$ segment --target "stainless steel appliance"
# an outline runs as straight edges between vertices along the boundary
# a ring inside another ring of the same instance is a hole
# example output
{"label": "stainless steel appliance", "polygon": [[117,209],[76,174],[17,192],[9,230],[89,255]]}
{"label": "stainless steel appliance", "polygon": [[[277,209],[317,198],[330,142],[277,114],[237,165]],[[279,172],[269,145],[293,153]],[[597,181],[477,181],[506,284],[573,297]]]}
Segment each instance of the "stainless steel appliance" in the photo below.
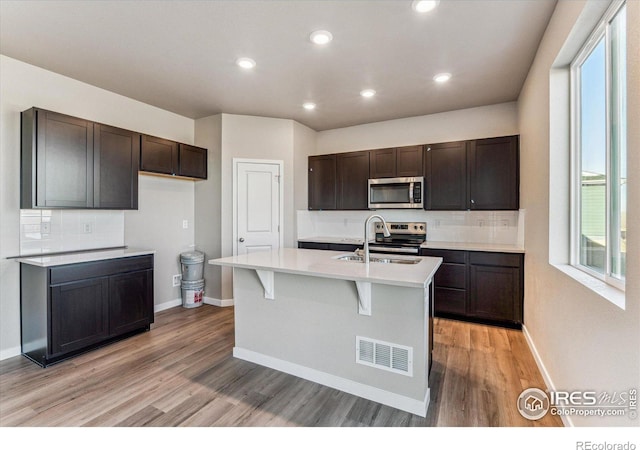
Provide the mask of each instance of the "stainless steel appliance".
{"label": "stainless steel appliance", "polygon": [[425,222],[386,222],[390,233],[387,238],[384,234],[384,228],[382,223],[379,222],[375,224],[375,242],[369,243],[369,250],[373,253],[388,253],[411,254],[418,254],[420,246],[426,239],[427,226]]}
{"label": "stainless steel appliance", "polygon": [[422,209],[424,196],[424,177],[401,177],[397,178],[390,178],[368,179],[368,207],[371,209]]}

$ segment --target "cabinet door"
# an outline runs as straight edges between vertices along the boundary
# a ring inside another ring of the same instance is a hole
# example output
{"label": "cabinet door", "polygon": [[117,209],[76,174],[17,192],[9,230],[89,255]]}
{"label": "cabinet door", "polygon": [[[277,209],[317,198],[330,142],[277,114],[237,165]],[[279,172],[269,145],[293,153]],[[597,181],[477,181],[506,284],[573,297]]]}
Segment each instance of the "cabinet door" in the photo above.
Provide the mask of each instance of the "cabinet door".
{"label": "cabinet door", "polygon": [[36,181],[36,207],[90,208],[93,204],[93,122],[44,110],[36,110],[37,120],[36,145],[36,173],[34,177]]}
{"label": "cabinet door", "polygon": [[416,145],[414,146],[400,147],[396,149],[396,177],[408,177],[423,176],[423,145]]}
{"label": "cabinet door", "polygon": [[359,210],[368,209],[368,180],[370,171],[369,162],[369,151],[353,152],[337,154],[337,208],[343,210]]}
{"label": "cabinet door", "polygon": [[308,210],[332,210],[336,209],[336,154],[331,155],[309,156],[308,189]]}
{"label": "cabinet door", "polygon": [[140,154],[140,135],[134,132],[100,124],[94,124],[94,207],[109,209],[138,209],[138,174]]}
{"label": "cabinet door", "polygon": [[451,142],[425,146],[425,179],[427,188],[425,209],[436,210],[467,210],[467,151],[466,142]]}
{"label": "cabinet door", "polygon": [[146,327],[153,322],[153,270],[148,270],[139,271],[111,276],[109,280],[109,310],[110,336],[116,336],[134,330]]}
{"label": "cabinet door", "polygon": [[207,149],[184,144],[179,144],[179,167],[180,165],[179,175],[184,176],[203,179],[207,179]]}
{"label": "cabinet door", "polygon": [[520,275],[520,269],[512,267],[484,266],[471,264],[470,269],[470,293],[469,314],[478,318],[516,322],[522,323],[522,309]]}
{"label": "cabinet door", "polygon": [[380,149],[372,150],[370,156],[370,169],[369,178],[390,178],[396,176],[396,148],[388,148],[386,149]]}
{"label": "cabinet door", "polygon": [[470,141],[468,175],[469,173],[469,189],[470,209],[481,210],[517,210],[519,206],[519,155],[518,136],[503,137]]}
{"label": "cabinet door", "polygon": [[177,142],[146,135],[142,135],[140,169],[144,171],[174,175],[178,172],[179,162],[178,143]]}
{"label": "cabinet door", "polygon": [[51,331],[51,355],[59,354],[78,350],[106,339],[109,335],[108,308],[108,279],[103,277],[89,280],[75,282],[51,287]]}

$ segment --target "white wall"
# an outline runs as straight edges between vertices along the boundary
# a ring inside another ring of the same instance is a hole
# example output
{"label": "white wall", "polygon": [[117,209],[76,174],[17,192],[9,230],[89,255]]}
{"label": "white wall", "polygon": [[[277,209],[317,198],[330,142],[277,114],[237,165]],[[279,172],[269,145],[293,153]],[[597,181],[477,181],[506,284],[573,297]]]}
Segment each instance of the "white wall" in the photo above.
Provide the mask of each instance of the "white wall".
{"label": "white wall", "polygon": [[317,137],[316,154],[321,154],[421,144],[447,142],[518,134],[517,104],[514,102],[500,104],[428,115],[386,121],[343,128],[318,132]]}
{"label": "white wall", "polygon": [[[316,148],[316,144],[317,132],[297,122],[293,122],[293,143],[294,147],[293,151],[294,183],[294,211],[305,210],[308,208],[308,182],[307,178],[308,170],[308,156],[315,154]],[[295,220],[295,228],[296,232],[295,237],[300,237],[300,233],[298,229],[298,216],[296,213]]]}
{"label": "white wall", "polygon": [[[194,241],[194,181],[146,175],[139,175],[139,210],[125,211],[125,244],[132,247],[152,249],[156,251],[154,258],[154,302],[158,311],[179,304],[175,301],[182,298],[180,287],[172,287],[172,276],[181,273],[179,254],[193,249]],[[183,220],[188,220],[188,229],[183,229]]]}
{"label": "white wall", "polygon": [[[7,57],[0,54],[0,291],[0,359],[18,354],[20,350],[19,271],[18,263],[4,258],[19,254],[20,218],[19,200],[20,184],[20,112],[34,106],[187,143],[193,143],[195,121]],[[164,284],[167,274],[175,272],[178,249],[193,242],[193,226],[185,232],[175,229],[175,222],[156,221],[156,210],[177,211],[177,220],[188,219],[193,225],[193,182],[183,182],[171,179],[150,179],[140,177],[140,211],[125,214],[125,227],[132,227],[125,232],[125,243],[131,246],[141,245],[156,248],[156,294]],[[173,290],[156,298],[156,304],[171,298],[179,298],[177,291]],[[147,242],[147,235],[152,227],[154,235],[163,236],[160,241]],[[171,196],[159,195],[159,191],[171,192]]]}
{"label": "white wall", "polygon": [[[525,232],[525,326],[547,371],[546,375],[558,390],[590,390],[613,393],[639,387],[640,381],[640,252],[640,173],[640,126],[640,61],[637,57],[640,53],[640,2],[628,1],[628,150],[628,229],[626,306],[624,311],[549,264],[550,241],[554,248],[559,237],[555,231],[550,237],[550,207],[553,218],[551,225],[566,223],[568,171],[554,171],[554,180],[549,175],[555,157],[550,160],[550,152],[569,152],[568,139],[557,135],[563,132],[555,127],[558,107],[565,108],[557,102],[556,92],[550,100],[550,71],[567,39],[571,40],[578,34],[586,35],[594,24],[589,18],[598,2],[571,1],[558,3],[520,95],[518,103],[521,155],[521,206],[527,210]],[[583,426],[638,426],[638,420],[630,420],[627,416],[607,418],[571,416],[573,424]],[[554,85],[568,78],[554,73]],[[586,33],[573,28],[576,23],[587,27]],[[576,48],[575,43],[569,42],[570,47]]]}
{"label": "white wall", "polygon": [[[274,160],[281,160],[285,163],[283,168],[284,208],[284,247],[293,247],[294,238],[293,177],[293,121],[289,120],[240,115],[222,114],[221,165],[222,198],[221,205],[222,224],[221,228],[222,250],[222,256],[231,256],[233,249],[233,197],[233,158],[244,158]],[[223,267],[222,274],[222,300],[233,298],[232,287],[232,270]]]}
{"label": "white wall", "polygon": [[[221,149],[222,115],[217,115],[199,119],[195,121],[195,140],[197,145],[208,149],[208,180],[198,181],[195,186],[195,241],[197,250],[205,252],[205,261],[222,256],[221,224],[222,220],[221,209]],[[222,299],[221,266],[215,266],[205,263],[204,269],[205,285],[205,296],[217,300]]]}

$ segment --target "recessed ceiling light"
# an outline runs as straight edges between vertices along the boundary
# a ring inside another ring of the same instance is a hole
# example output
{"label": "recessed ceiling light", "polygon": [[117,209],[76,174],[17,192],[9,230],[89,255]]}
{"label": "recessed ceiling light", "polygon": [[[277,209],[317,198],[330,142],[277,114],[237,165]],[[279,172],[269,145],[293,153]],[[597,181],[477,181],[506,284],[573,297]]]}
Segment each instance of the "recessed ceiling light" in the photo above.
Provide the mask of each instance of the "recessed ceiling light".
{"label": "recessed ceiling light", "polygon": [[307,102],[302,105],[304,109],[308,110],[312,110],[316,108],[316,104],[312,102]]}
{"label": "recessed ceiling light", "polygon": [[366,90],[362,90],[360,93],[361,96],[367,98],[373,97],[376,93],[376,91],[372,89],[364,89]]}
{"label": "recessed ceiling light", "polygon": [[253,59],[244,57],[236,60],[236,64],[242,68],[247,69],[251,69],[255,67],[256,63]]}
{"label": "recessed ceiling light", "polygon": [[328,43],[332,40],[332,35],[329,31],[323,30],[318,30],[311,33],[310,38],[311,42],[312,42],[319,45],[324,45]]}
{"label": "recessed ceiling light", "polygon": [[451,74],[449,73],[442,73],[435,75],[433,78],[433,80],[439,83],[443,83],[448,81],[451,77]]}
{"label": "recessed ceiling light", "polygon": [[421,13],[428,12],[436,8],[439,4],[439,0],[414,0],[412,3],[412,8],[417,12]]}

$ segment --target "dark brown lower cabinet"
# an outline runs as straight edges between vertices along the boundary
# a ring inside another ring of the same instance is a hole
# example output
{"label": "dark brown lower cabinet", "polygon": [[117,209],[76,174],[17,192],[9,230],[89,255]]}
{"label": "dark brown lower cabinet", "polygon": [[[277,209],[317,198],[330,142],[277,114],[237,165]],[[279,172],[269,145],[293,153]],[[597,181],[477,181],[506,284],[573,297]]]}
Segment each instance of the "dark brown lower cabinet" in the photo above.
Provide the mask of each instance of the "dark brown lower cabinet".
{"label": "dark brown lower cabinet", "polygon": [[503,325],[520,329],[523,322],[524,274],[524,255],[517,253],[500,253],[467,251],[422,249],[421,256],[443,257],[443,263],[435,275],[435,316],[445,317]]}
{"label": "dark brown lower cabinet", "polygon": [[22,354],[43,367],[137,332],[149,329],[154,320],[153,305],[153,254],[123,258],[48,267],[43,267],[21,263],[21,332]]}
{"label": "dark brown lower cabinet", "polygon": [[109,307],[108,278],[104,277],[94,279],[74,282],[51,287],[51,355],[60,355],[84,348],[106,339],[109,335]]}

